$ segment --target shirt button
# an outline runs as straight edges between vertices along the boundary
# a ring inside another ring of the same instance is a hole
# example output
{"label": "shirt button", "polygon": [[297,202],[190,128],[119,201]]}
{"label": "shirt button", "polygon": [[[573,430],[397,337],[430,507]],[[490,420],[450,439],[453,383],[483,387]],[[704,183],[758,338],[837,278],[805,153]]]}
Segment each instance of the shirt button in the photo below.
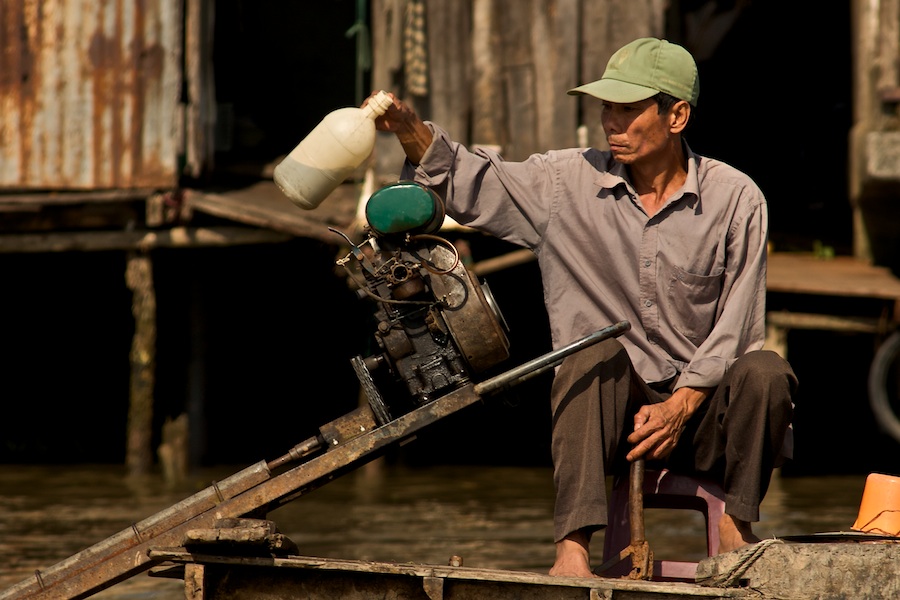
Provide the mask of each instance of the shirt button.
{"label": "shirt button", "polygon": [[644,265],[646,267],[650,267],[652,263],[651,260],[647,259],[649,260],[645,260]]}
{"label": "shirt button", "polygon": [[652,305],[652,301],[650,300],[646,300],[644,304],[645,304],[646,307],[651,307]]}

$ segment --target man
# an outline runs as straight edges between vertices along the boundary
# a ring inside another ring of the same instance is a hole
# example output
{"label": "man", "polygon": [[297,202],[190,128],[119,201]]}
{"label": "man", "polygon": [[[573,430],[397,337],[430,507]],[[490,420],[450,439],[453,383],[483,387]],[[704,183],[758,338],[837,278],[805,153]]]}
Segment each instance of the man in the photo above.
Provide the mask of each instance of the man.
{"label": "man", "polygon": [[610,150],[572,149],[536,154],[521,162],[508,162],[489,150],[467,151],[436,124],[423,122],[398,99],[376,123],[379,129],[396,133],[408,157],[402,175],[432,188],[445,199],[447,213],[459,222],[535,251],[540,266],[554,349],[624,319],[633,327],[620,338],[604,341],[568,357],[557,370],[552,389],[556,559],[550,575],[591,577],[589,545],[592,534],[607,525],[606,475],[623,471],[635,458],[660,461],[673,470],[714,478],[724,485],[727,513],[719,523],[720,551],[729,551],[759,540],[751,531],[774,468],[790,450],[791,397],[798,383],[788,364],[774,353],[763,350],[768,212],[763,194],[749,177],[724,163],[694,154],[682,137],[699,94],[697,67],[688,50],[664,40],[642,37],[613,54],[601,79],[568,91],[598,97],[603,107],[601,121]]}

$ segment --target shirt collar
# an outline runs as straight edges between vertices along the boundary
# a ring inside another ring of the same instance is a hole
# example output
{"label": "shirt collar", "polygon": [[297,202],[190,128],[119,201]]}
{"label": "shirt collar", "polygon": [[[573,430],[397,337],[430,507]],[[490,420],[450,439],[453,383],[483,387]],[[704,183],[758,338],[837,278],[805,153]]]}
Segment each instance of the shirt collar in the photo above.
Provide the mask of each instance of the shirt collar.
{"label": "shirt collar", "polygon": [[[682,189],[682,194],[677,200],[683,200],[693,208],[698,203],[700,196],[699,173],[699,165],[701,157],[692,151],[686,141],[682,139],[683,149],[687,158],[687,176]],[[624,165],[614,160],[607,151],[602,153],[609,157],[605,169],[600,168],[594,182],[602,189],[611,190],[620,185],[627,186],[630,192],[634,193],[633,187],[628,178],[627,171]]]}

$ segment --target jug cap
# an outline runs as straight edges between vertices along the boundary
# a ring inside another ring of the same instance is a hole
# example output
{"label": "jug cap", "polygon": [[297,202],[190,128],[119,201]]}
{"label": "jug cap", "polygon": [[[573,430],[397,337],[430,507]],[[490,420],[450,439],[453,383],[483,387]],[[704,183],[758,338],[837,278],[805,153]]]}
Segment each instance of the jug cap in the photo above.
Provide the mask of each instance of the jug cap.
{"label": "jug cap", "polygon": [[389,107],[393,104],[393,98],[385,91],[381,89],[374,97],[370,98],[366,106],[366,107],[371,109],[375,114],[379,116],[384,114]]}

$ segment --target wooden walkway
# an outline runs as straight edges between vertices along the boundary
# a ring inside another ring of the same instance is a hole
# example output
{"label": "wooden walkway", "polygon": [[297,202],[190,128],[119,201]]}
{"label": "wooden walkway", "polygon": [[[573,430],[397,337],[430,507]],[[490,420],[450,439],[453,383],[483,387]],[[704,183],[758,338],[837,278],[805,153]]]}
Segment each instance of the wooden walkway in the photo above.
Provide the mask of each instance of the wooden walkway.
{"label": "wooden walkway", "polygon": [[[889,269],[870,265],[850,257],[819,258],[811,254],[773,253],[769,258],[767,287],[771,306],[773,296],[783,294],[795,296],[794,309],[788,310],[783,309],[771,310],[767,313],[767,347],[787,358],[787,335],[790,330],[798,329],[869,334],[874,335],[879,343],[900,326],[900,280],[891,273]],[[835,314],[828,299],[840,299],[865,302],[853,302],[849,313]]]}
{"label": "wooden walkway", "polygon": [[360,184],[344,184],[337,189],[317,208],[311,211],[302,209],[293,204],[271,181],[262,181],[246,188],[217,193],[188,190],[185,195],[185,203],[191,210],[241,223],[295,236],[321,240],[327,243],[335,243],[341,240],[327,228],[332,227],[347,232],[354,228],[361,188]]}
{"label": "wooden walkway", "polygon": [[769,256],[768,279],[767,285],[770,292],[776,292],[854,297],[866,297],[894,302],[900,300],[900,279],[896,278],[887,268],[872,266],[850,257],[837,257],[829,259],[818,258],[810,254],[786,253],[774,253]]}
{"label": "wooden walkway", "polygon": [[0,226],[0,253],[19,253],[122,250],[147,250],[157,247],[184,247],[217,246],[284,242],[293,237],[316,239],[333,244],[340,240],[328,227],[349,231],[354,226],[360,186],[348,184],[341,186],[315,211],[306,211],[292,204],[271,181],[262,181],[253,185],[220,193],[187,189],[178,194],[158,194],[151,190],[134,190],[126,192],[100,192],[0,195],[0,214],[4,214],[4,221]]}

